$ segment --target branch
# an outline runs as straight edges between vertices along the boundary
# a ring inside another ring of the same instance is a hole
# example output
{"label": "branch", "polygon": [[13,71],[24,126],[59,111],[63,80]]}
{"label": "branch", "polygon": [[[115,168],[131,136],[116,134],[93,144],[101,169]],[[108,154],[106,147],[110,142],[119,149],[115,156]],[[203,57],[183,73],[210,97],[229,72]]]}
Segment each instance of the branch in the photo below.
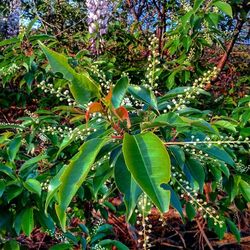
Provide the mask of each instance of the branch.
{"label": "branch", "polygon": [[[216,247],[220,247],[219,248],[223,246],[235,244],[239,244],[236,239],[225,239],[227,240],[213,241],[212,240],[211,245]],[[247,236],[242,238],[241,237],[240,244],[246,243],[249,243],[250,241],[250,236]]]}
{"label": "branch", "polygon": [[[227,46],[226,50],[219,62],[217,66],[217,67],[219,70],[219,71],[223,70],[224,67],[234,46],[237,39],[244,23],[245,21],[242,19],[238,19],[237,22],[235,29],[233,33],[233,37]],[[214,82],[218,79],[218,75],[213,79],[213,83]]]}
{"label": "branch", "polygon": [[199,228],[200,232],[202,235],[208,246],[210,250],[214,250],[214,249],[207,237],[201,225],[200,226],[200,221],[199,223],[198,218],[196,221]]}

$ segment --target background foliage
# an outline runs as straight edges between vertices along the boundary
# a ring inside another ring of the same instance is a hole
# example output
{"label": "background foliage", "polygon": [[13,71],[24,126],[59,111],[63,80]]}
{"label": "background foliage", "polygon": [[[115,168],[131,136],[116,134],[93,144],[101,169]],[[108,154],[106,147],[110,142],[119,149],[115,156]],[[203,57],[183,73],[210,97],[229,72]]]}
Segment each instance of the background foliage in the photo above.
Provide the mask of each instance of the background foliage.
{"label": "background foliage", "polygon": [[[165,230],[160,237],[156,228],[158,221],[164,229],[171,222],[168,218],[173,210],[178,212],[177,221],[196,229],[200,236],[199,242],[189,242],[184,232],[178,232],[182,239],[180,244],[186,249],[201,249],[205,245],[211,249],[219,247],[223,238],[231,233],[239,243],[249,232],[243,228],[248,227],[250,191],[249,164],[250,107],[248,66],[249,60],[247,33],[248,1],[104,1],[109,14],[107,30],[100,32],[99,24],[103,21],[98,9],[93,13],[89,10],[90,1],[16,1],[1,2],[0,81],[0,149],[0,242],[5,249],[18,249],[23,246],[32,249],[114,249],[160,249]],[[10,21],[10,17],[20,12],[20,25]],[[37,245],[26,238],[35,236],[43,237]],[[10,36],[7,31],[9,26],[19,34]],[[119,233],[118,226],[124,230],[124,234]],[[218,241],[208,240],[217,237]]]}

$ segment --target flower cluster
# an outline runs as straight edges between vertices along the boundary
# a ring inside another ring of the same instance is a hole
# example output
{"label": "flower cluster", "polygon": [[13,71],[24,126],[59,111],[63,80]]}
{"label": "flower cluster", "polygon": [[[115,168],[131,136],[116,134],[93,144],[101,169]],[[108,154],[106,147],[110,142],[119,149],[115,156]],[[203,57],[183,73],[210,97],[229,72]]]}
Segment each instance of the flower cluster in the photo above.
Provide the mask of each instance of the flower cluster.
{"label": "flower cluster", "polygon": [[28,110],[25,110],[24,113],[28,115],[36,124],[39,124],[39,116],[37,114],[33,113]]}
{"label": "flower cluster", "polygon": [[247,173],[250,169],[250,165],[247,165],[243,164],[242,160],[240,160],[237,162],[236,158],[235,161],[235,167],[238,172],[243,173]]}
{"label": "flower cluster", "polygon": [[20,124],[12,123],[8,123],[10,122],[6,123],[0,122],[0,128],[14,128],[20,130],[24,130],[25,128],[26,127]]}
{"label": "flower cluster", "polygon": [[80,105],[76,103],[76,102],[69,94],[69,90],[64,90],[64,92],[62,92],[62,88],[60,87],[57,89],[56,90],[53,86],[53,84],[46,84],[45,81],[43,81],[38,84],[37,83],[37,87],[41,88],[44,92],[45,93],[55,94],[59,99],[61,101],[67,101],[69,106],[73,106]]}
{"label": "flower cluster", "polygon": [[192,10],[192,6],[186,1],[182,0],[181,3],[182,7],[185,12],[190,12],[188,11]]}
{"label": "flower cluster", "polygon": [[187,57],[186,62],[190,62],[194,59],[195,55],[195,49],[193,48],[191,48],[189,52]]}
{"label": "flower cluster", "polygon": [[90,249],[97,250],[104,250],[107,249],[98,244],[96,244]]}
{"label": "flower cluster", "polygon": [[103,226],[101,225],[105,224],[105,220],[102,218],[97,219],[95,222],[94,220],[94,224],[92,228],[91,229],[90,235],[93,236],[96,234],[100,226]]}
{"label": "flower cluster", "polygon": [[92,132],[96,132],[96,129],[88,128],[83,128],[77,127],[74,129],[70,127],[66,126],[62,128],[63,127],[52,126],[48,126],[46,127],[40,128],[40,131],[43,133],[49,133],[53,135],[57,135],[62,138],[69,137],[69,139],[81,140],[85,140],[87,135],[88,137]]}
{"label": "flower cluster", "polygon": [[19,66],[18,66],[14,63],[12,64],[7,68],[8,67],[4,67],[0,68],[0,77],[6,77],[6,76],[15,74],[20,68]]}
{"label": "flower cluster", "polygon": [[217,68],[218,67],[214,67],[213,71],[209,70],[209,71],[204,73],[203,76],[195,80],[192,87],[188,87],[184,89],[184,93],[182,94],[177,95],[177,99],[172,99],[167,106],[167,109],[164,109],[163,111],[165,114],[168,110],[171,111],[177,111],[186,108],[186,104],[190,104],[191,100],[195,100],[197,95],[199,95],[206,84],[210,83],[211,79],[212,79],[217,75],[219,71]]}
{"label": "flower cluster", "polygon": [[49,184],[50,180],[48,178],[46,181],[41,183],[41,187],[43,191],[48,191]]}
{"label": "flower cluster", "polygon": [[154,35],[149,39],[150,43],[149,50],[150,50],[152,54],[148,56],[148,60],[149,64],[146,73],[146,78],[148,82],[148,85],[146,82],[142,82],[142,84],[152,90],[153,89],[158,87],[158,85],[156,82],[159,78],[158,74],[156,73],[159,73],[160,69],[156,67],[160,64],[160,61],[158,60],[159,54],[158,50],[157,52],[157,47],[159,42],[157,37]]}
{"label": "flower cluster", "polygon": [[86,2],[88,19],[89,31],[90,34],[95,33],[98,31],[100,35],[101,36],[107,33],[108,24],[109,14],[109,8],[108,10],[109,1],[107,0],[87,0]]}
{"label": "flower cluster", "polygon": [[[93,171],[97,169],[95,168],[97,168],[103,164],[104,164],[104,162],[108,161],[110,157],[111,152],[109,152],[109,153],[105,155],[100,159],[92,165],[91,170]],[[113,164],[111,164],[111,167],[113,167]]]}
{"label": "flower cluster", "polygon": [[170,185],[174,186],[175,185],[176,186],[175,190],[177,190],[181,193],[180,197],[184,199],[184,197],[187,202],[187,199],[189,203],[197,207],[197,210],[202,214],[204,218],[208,218],[213,219],[214,223],[214,225],[218,225],[223,228],[223,223],[224,223],[220,218],[215,209],[209,204],[201,198],[198,197],[199,195],[190,185],[189,183],[185,178],[183,174],[178,172],[174,166],[172,166],[172,176],[171,180]]}
{"label": "flower cluster", "polygon": [[237,137],[239,138],[237,139],[236,139],[232,136],[220,136],[220,139],[218,140],[213,139],[213,140],[208,136],[205,137],[203,141],[198,138],[196,138],[196,140],[194,135],[191,136],[191,141],[180,142],[179,144],[184,146],[184,148],[186,148],[190,146],[203,145],[207,145],[208,147],[212,147],[212,145],[216,145],[229,146],[233,148],[238,148],[238,145],[243,144],[250,144],[250,141],[248,137],[244,138],[244,140],[242,136]]}
{"label": "flower cluster", "polygon": [[140,247],[140,249],[145,249],[145,250],[153,246],[151,245],[150,240],[150,234],[152,231],[152,226],[149,222],[149,216],[147,216],[151,213],[152,203],[148,198],[146,194],[142,194],[142,195],[139,200],[137,205],[137,209],[135,211],[136,215],[137,213],[138,218],[136,222],[137,226],[141,226],[140,227],[138,234],[139,235],[138,244]]}
{"label": "flower cluster", "polygon": [[7,24],[6,37],[8,38],[16,36],[19,34],[19,26],[21,10],[21,0],[13,0],[11,1],[10,2],[10,10],[11,10],[7,20]]}
{"label": "flower cluster", "polygon": [[[86,2],[88,19],[87,19],[89,31],[90,34],[95,35],[97,39],[101,39],[99,40],[102,44],[103,41],[102,36],[107,33],[108,29],[108,21],[110,16],[109,7],[109,1],[107,0],[87,0]],[[91,48],[94,52],[98,54],[98,50],[96,47],[96,43],[95,45],[96,40],[92,38],[92,43]]]}

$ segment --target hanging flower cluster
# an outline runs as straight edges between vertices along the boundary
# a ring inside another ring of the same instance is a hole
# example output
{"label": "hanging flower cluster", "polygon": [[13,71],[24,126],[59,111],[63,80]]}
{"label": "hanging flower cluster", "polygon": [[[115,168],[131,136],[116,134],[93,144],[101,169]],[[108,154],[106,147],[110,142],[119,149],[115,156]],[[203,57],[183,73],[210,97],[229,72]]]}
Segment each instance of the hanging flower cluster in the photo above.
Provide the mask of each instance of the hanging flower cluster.
{"label": "hanging flower cluster", "polygon": [[8,17],[7,23],[7,27],[6,36],[9,37],[14,37],[18,35],[19,33],[19,24],[20,20],[21,6],[21,1],[19,0],[12,0],[10,3],[10,13]]}
{"label": "hanging flower cluster", "polygon": [[98,50],[96,47],[96,41],[98,38],[102,44],[103,41],[102,36],[107,33],[108,29],[109,12],[109,1],[107,0],[87,0],[86,2],[88,19],[87,20],[89,29],[89,33],[96,36],[96,38],[92,38],[92,45],[91,47],[94,52],[98,52]]}

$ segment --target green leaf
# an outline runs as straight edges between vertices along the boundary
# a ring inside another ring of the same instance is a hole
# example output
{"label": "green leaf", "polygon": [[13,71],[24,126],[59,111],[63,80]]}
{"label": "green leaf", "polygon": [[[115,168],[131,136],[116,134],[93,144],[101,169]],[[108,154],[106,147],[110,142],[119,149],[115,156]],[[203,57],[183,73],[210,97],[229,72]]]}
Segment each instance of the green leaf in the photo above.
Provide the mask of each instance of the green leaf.
{"label": "green leaf", "polygon": [[19,235],[21,230],[21,227],[22,217],[25,210],[21,210],[21,212],[15,215],[13,226],[17,235]]}
{"label": "green leaf", "polygon": [[62,74],[64,78],[72,83],[68,85],[72,94],[77,102],[83,105],[89,102],[90,99],[94,97],[99,97],[100,95],[100,88],[96,84],[89,76],[86,72],[80,74],[75,71],[68,63],[68,62],[67,58],[63,55],[59,53],[53,51],[40,42],[39,41],[40,46],[47,57],[54,73],[58,72]]}
{"label": "green leaf", "polygon": [[243,196],[246,200],[248,202],[250,202],[250,185],[245,181],[241,179],[239,183],[239,187],[241,192]]}
{"label": "green leaf", "polygon": [[8,203],[13,199],[20,195],[22,193],[23,189],[23,187],[15,186],[17,185],[13,185],[8,187],[8,192],[6,192],[7,197],[7,201]]}
{"label": "green leaf", "polygon": [[51,201],[55,195],[56,193],[59,189],[62,183],[61,182],[58,177],[58,174],[55,179],[54,177],[50,182],[49,186],[48,187],[48,191],[45,204],[45,214],[47,214],[47,210],[49,205]]}
{"label": "green leaf", "polygon": [[222,240],[227,229],[226,227],[226,223],[224,222],[224,218],[221,218],[220,216],[219,220],[223,222],[221,225],[219,223],[215,224],[213,218],[209,218],[207,219],[208,225],[209,230],[213,230],[217,235],[220,241],[221,240]]}
{"label": "green leaf", "polygon": [[28,191],[38,194],[40,197],[41,193],[41,186],[40,182],[35,179],[29,179],[25,181],[24,186]]}
{"label": "green leaf", "polygon": [[176,162],[179,166],[182,170],[185,162],[185,154],[182,148],[178,146],[174,146],[176,145],[172,146],[169,146],[168,148],[173,156]]}
{"label": "green leaf", "polygon": [[234,222],[227,218],[226,217],[226,222],[229,227],[230,231],[232,232],[236,239],[239,244],[240,242],[240,233],[237,227]]}
{"label": "green leaf", "polygon": [[203,150],[202,151],[215,158],[225,162],[226,163],[232,166],[234,166],[234,162],[230,155],[223,149],[220,148],[216,146],[209,147],[201,146],[197,145],[196,148]]}
{"label": "green leaf", "polygon": [[201,5],[204,1],[205,0],[195,0],[193,8],[194,11],[197,11]]}
{"label": "green leaf", "polygon": [[19,171],[22,172],[31,166],[44,159],[48,158],[48,156],[43,154],[41,154],[28,160],[24,162]]}
{"label": "green leaf", "polygon": [[10,142],[7,152],[9,157],[9,159],[12,163],[15,160],[16,156],[17,153],[21,145],[21,142],[22,138],[23,137],[19,136],[15,138]]}
{"label": "green leaf", "polygon": [[223,120],[220,120],[213,122],[213,125],[226,129],[232,132],[236,133],[236,125],[234,125],[228,121]]}
{"label": "green leaf", "polygon": [[7,241],[4,245],[4,248],[2,249],[7,250],[18,250],[20,249],[20,245],[19,244],[16,240],[11,240]]}
{"label": "green leaf", "polygon": [[20,41],[20,39],[16,38],[12,38],[10,39],[6,39],[0,42],[0,47],[5,46],[11,44],[19,43]]}
{"label": "green leaf", "polygon": [[167,190],[165,190],[160,186],[169,182],[170,178],[170,168],[171,164],[169,155],[164,145],[160,139],[155,135],[151,132],[142,134],[134,135],[125,134],[123,145],[123,153],[126,165],[131,173],[134,179],[145,193],[147,194],[152,201],[158,208],[162,212],[167,212],[169,208],[170,196],[170,192]]}
{"label": "green leaf", "polygon": [[173,207],[179,212],[183,219],[184,217],[182,206],[180,199],[178,195],[170,185],[163,185],[165,184],[162,185],[165,190],[169,190],[171,193],[171,197],[170,202]]}
{"label": "green leaf", "polygon": [[72,249],[72,245],[68,243],[61,243],[57,244],[49,248],[49,250],[67,250]]}
{"label": "green leaf", "polygon": [[31,233],[34,227],[33,209],[34,208],[26,208],[22,216],[21,223],[21,227],[24,232],[26,236],[29,236]]}
{"label": "green leaf", "polygon": [[175,113],[173,112],[169,112],[166,114],[162,114],[158,116],[157,117],[157,118],[152,121],[148,122],[145,122],[141,124],[141,128],[144,129],[149,128],[160,127],[164,127],[166,126],[178,128],[188,127],[190,126],[189,123],[185,122],[182,118]]}
{"label": "green leaf", "polygon": [[120,78],[117,82],[112,92],[112,103],[115,109],[121,106],[121,103],[127,91],[129,83],[129,79],[126,75],[125,77]]}
{"label": "green leaf", "polygon": [[174,71],[168,76],[166,84],[167,88],[170,89],[175,85],[175,78],[176,74],[180,71],[175,70],[177,71]]}
{"label": "green leaf", "polygon": [[213,25],[217,27],[219,23],[220,19],[220,14],[216,13],[211,13],[213,12],[209,13],[208,12],[207,18],[208,16],[208,21],[210,21]]}
{"label": "green leaf", "polygon": [[200,191],[202,192],[205,179],[205,174],[204,169],[200,162],[198,160],[191,158],[190,157],[187,161],[187,165],[193,177],[199,184]]}
{"label": "green leaf", "polygon": [[188,202],[186,205],[186,213],[189,220],[192,221],[194,218],[196,214],[196,211],[194,207],[191,203]]}
{"label": "green leaf", "polygon": [[227,15],[231,17],[232,19],[233,17],[232,7],[227,3],[222,1],[217,1],[214,3],[212,4],[217,7],[223,12]]}
{"label": "green leaf", "polygon": [[150,90],[144,87],[135,85],[130,85],[128,88],[129,91],[131,95],[133,95],[135,98],[144,102],[150,106],[157,110],[157,101],[155,96],[153,92]]}
{"label": "green leaf", "polygon": [[102,186],[105,181],[112,175],[112,170],[110,166],[108,161],[105,161],[102,165],[97,167],[95,175],[93,179],[94,196],[97,197],[98,192]]}
{"label": "green leaf", "polygon": [[115,240],[106,239],[101,241],[100,241],[98,245],[103,246],[114,246],[119,250],[129,250],[129,248],[119,241]]}
{"label": "green leaf", "polygon": [[0,198],[1,198],[5,190],[6,184],[5,186],[5,181],[1,179],[0,180]]}
{"label": "green leaf", "polygon": [[116,161],[115,165],[114,174],[115,182],[120,192],[124,194],[124,201],[126,208],[126,215],[128,222],[131,217],[136,206],[137,202],[138,199],[142,192],[140,188],[136,183],[128,170],[124,160],[124,155],[120,154]]}
{"label": "green leaf", "polygon": [[64,170],[63,174],[59,177],[61,184],[58,191],[57,202],[59,203],[55,205],[57,215],[59,219],[62,228],[65,232],[66,216],[65,211],[79,188],[82,184],[86,177],[91,167],[94,162],[97,155],[102,147],[107,140],[97,138],[88,141],[81,146],[78,153],[72,158],[68,166]]}

